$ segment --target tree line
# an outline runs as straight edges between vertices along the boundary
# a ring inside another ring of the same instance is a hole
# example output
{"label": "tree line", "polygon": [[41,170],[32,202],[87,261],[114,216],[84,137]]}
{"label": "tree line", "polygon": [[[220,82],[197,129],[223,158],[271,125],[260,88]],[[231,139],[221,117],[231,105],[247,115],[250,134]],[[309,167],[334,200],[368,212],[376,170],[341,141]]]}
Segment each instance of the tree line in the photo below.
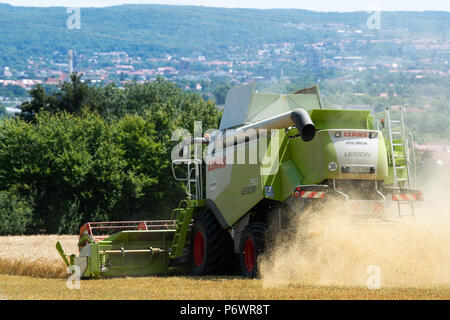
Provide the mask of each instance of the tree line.
{"label": "tree line", "polygon": [[82,80],[80,75],[72,74],[70,81],[63,82],[55,92],[48,92],[41,86],[35,87],[30,93],[32,99],[22,105],[22,112],[17,119],[4,119],[0,124],[0,234],[75,233],[85,221],[100,221],[161,218],[168,217],[171,211],[185,195],[183,185],[173,180],[170,156],[172,148],[176,143],[171,141],[171,134],[177,128],[184,128],[193,132],[194,120],[201,120],[204,129],[217,127],[221,115],[212,101],[205,101],[198,94],[185,92],[174,84],[160,79],[152,83],[130,84],[124,89],[119,89],[113,84],[102,88],[92,86]]}

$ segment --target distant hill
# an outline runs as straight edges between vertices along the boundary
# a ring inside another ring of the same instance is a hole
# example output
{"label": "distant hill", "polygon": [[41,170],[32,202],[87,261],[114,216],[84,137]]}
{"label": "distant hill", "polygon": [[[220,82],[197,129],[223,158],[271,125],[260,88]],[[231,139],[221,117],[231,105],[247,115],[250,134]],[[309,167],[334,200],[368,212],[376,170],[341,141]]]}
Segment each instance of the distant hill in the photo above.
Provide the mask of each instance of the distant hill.
{"label": "distant hill", "polygon": [[187,55],[200,54],[209,57],[221,57],[229,46],[239,46],[243,53],[247,47],[254,47],[265,42],[297,41],[307,42],[343,36],[336,31],[342,26],[365,30],[363,34],[378,38],[395,37],[444,37],[449,35],[450,27],[450,12],[382,12],[381,18],[382,28],[378,30],[368,30],[366,24],[369,12],[340,13],[329,13],[300,10],[280,10],[233,9],[187,6],[143,5],[128,5],[103,8],[81,8],[81,30],[69,30],[66,26],[66,21],[69,16],[65,7],[42,8],[18,7],[0,4],[0,66],[5,65],[26,66],[26,57],[39,56],[51,57],[59,52],[67,52],[68,47],[86,53],[97,51],[127,51],[130,55],[151,56],[160,56],[167,53]]}

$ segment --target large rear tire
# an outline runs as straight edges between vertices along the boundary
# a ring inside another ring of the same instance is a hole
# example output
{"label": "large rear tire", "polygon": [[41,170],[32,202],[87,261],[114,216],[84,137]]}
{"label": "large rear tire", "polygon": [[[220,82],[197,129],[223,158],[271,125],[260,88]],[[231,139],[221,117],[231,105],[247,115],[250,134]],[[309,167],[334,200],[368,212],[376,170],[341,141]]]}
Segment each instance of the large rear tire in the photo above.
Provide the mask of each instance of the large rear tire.
{"label": "large rear tire", "polygon": [[198,216],[195,220],[191,235],[190,247],[191,257],[192,271],[194,275],[211,275],[228,274],[232,272],[232,267],[231,262],[234,261],[233,241],[228,232],[221,227],[213,213],[210,211],[205,211]]}
{"label": "large rear tire", "polygon": [[240,240],[240,262],[242,275],[246,277],[253,278],[258,275],[258,256],[264,251],[265,245],[265,235],[266,227],[264,223],[254,222],[256,223],[251,223],[245,227]]}

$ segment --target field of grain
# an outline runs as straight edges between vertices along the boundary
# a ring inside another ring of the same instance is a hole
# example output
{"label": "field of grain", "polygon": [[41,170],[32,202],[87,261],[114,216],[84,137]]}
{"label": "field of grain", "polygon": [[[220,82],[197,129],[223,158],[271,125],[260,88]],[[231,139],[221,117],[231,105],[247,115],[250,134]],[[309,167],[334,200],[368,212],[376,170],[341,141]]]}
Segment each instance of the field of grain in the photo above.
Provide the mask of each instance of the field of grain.
{"label": "field of grain", "polygon": [[0,274],[19,275],[50,278],[67,278],[66,268],[55,248],[56,241],[60,241],[67,254],[78,253],[77,244],[78,236],[70,236],[50,235],[48,236],[40,235],[38,236],[6,236],[0,237]]}
{"label": "field of grain", "polygon": [[265,287],[262,280],[254,280],[225,277],[153,277],[88,280],[81,281],[80,290],[68,290],[64,279],[48,279],[20,276],[0,275],[0,299],[47,299],[70,300],[86,299],[91,300],[101,299],[112,300],[144,299],[149,300],[283,300],[348,299],[450,299],[450,291],[448,287],[418,288],[402,288],[388,287],[373,291],[363,287],[319,286],[307,286],[295,284],[279,287]]}
{"label": "field of grain", "polygon": [[0,299],[38,299],[47,299],[70,300],[87,299],[91,300],[100,299],[168,299],[172,300],[191,299],[221,299],[225,300],[258,299],[266,300],[331,299],[450,299],[450,287],[447,285],[407,287],[384,286],[379,290],[369,290],[365,286],[323,285],[312,285],[303,283],[299,281],[292,281],[288,283],[277,283],[276,273],[274,277],[275,283],[267,284],[267,275],[253,280],[236,277],[193,277],[187,276],[123,278],[94,280],[81,280],[80,290],[68,290],[66,283],[68,275],[66,269],[54,247],[56,241],[60,241],[67,252],[76,252],[77,236],[53,236],[0,237]]}

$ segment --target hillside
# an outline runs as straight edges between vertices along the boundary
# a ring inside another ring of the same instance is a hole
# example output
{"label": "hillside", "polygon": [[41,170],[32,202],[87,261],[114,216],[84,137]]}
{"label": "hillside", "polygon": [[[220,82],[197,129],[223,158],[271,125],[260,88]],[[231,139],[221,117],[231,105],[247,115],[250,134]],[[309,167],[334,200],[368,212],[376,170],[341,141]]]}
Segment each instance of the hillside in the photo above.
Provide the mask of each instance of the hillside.
{"label": "hillside", "polygon": [[245,54],[245,49],[264,43],[287,41],[312,42],[332,37],[338,39],[343,36],[338,33],[338,29],[347,26],[358,29],[365,29],[362,37],[374,37],[378,38],[393,37],[445,37],[450,27],[450,12],[382,12],[382,28],[378,30],[367,30],[366,22],[371,13],[364,12],[344,13],[322,13],[303,10],[278,10],[232,9],[186,6],[142,5],[129,5],[104,8],[81,8],[81,29],[67,29],[66,22],[69,16],[64,7],[41,8],[19,7],[0,4],[0,65],[25,66],[30,56],[58,57],[58,52],[66,52],[69,47],[85,54],[97,51],[125,51],[132,55],[138,55],[144,57],[164,55],[168,53],[185,55],[200,54],[209,57],[222,57],[226,48],[235,47]]}

